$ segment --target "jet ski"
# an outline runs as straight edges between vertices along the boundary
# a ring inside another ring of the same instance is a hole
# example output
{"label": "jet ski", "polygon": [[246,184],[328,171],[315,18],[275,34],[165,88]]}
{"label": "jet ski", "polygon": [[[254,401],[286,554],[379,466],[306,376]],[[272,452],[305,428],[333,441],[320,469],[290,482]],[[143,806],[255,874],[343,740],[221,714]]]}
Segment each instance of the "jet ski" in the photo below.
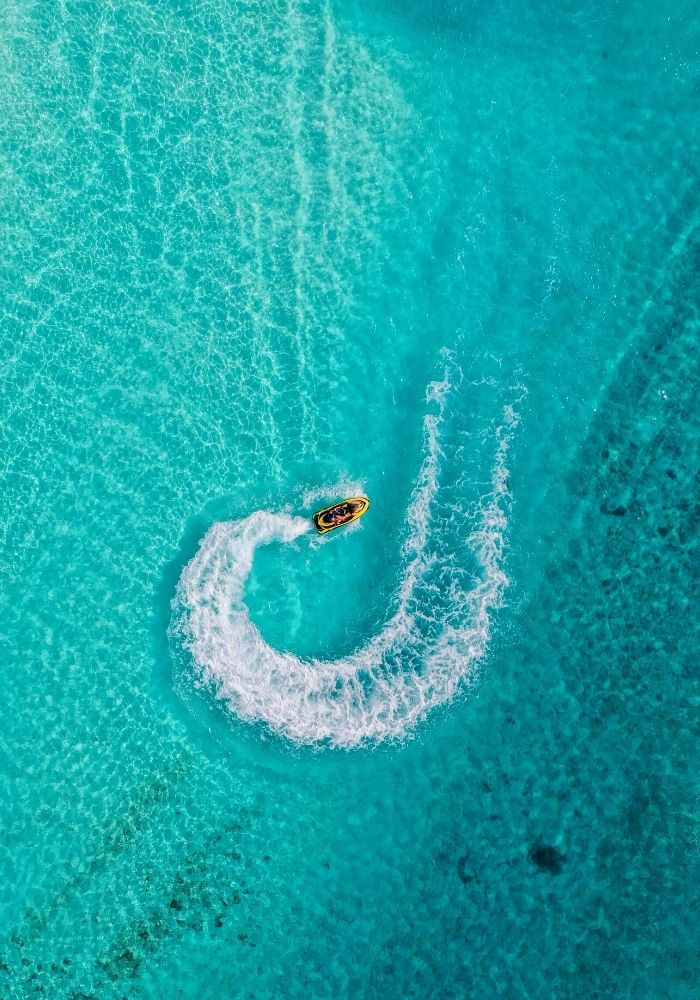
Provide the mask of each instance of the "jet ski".
{"label": "jet ski", "polygon": [[337,528],[351,523],[360,518],[370,508],[370,501],[365,497],[352,497],[336,503],[314,514],[313,521],[319,534],[324,534]]}

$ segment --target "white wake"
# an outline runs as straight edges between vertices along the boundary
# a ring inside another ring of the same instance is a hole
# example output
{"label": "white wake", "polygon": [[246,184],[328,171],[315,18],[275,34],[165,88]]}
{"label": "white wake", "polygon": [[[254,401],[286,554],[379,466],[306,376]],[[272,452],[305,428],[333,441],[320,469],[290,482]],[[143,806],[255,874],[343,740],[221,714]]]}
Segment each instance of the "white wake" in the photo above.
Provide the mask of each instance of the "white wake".
{"label": "white wake", "polygon": [[[508,580],[502,567],[509,498],[506,463],[509,445],[518,417],[512,406],[506,406],[490,437],[494,451],[490,480],[479,503],[464,510],[444,486],[447,497],[440,500],[441,432],[450,385],[448,379],[430,384],[427,400],[437,409],[424,418],[424,457],[408,511],[401,578],[392,615],[381,630],[351,654],[335,660],[305,659],[269,646],[249,616],[243,593],[257,547],[273,542],[290,543],[311,529],[308,519],[260,510],[239,521],[216,523],[206,534],[195,557],[183,570],[174,602],[174,631],[190,652],[200,682],[209,687],[241,720],[263,722],[275,731],[299,743],[351,747],[400,737],[432,708],[451,699],[484,655],[490,638],[492,612],[501,605]],[[450,545],[435,544],[434,536],[452,537]],[[462,538],[460,549],[455,549],[454,537]]]}

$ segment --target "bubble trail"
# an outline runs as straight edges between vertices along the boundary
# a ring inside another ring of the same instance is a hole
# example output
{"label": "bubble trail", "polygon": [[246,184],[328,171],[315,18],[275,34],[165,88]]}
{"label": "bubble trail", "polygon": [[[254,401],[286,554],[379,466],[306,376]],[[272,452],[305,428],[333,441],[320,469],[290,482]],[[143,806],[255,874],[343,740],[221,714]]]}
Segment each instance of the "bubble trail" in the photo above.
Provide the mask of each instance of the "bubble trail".
{"label": "bubble trail", "polygon": [[260,722],[296,743],[348,748],[403,738],[431,709],[450,700],[469,679],[488,648],[493,612],[501,606],[508,580],[503,567],[510,500],[506,459],[518,416],[513,406],[503,407],[501,420],[493,422],[491,438],[495,452],[487,489],[476,504],[464,503],[465,488],[458,482],[440,484],[441,469],[447,466],[441,441],[452,384],[449,374],[428,387],[427,400],[434,410],[424,417],[424,456],[406,516],[407,533],[402,552],[402,569],[393,612],[382,629],[349,655],[332,660],[302,658],[269,646],[249,616],[243,593],[259,545],[294,542],[311,529],[308,519],[260,510],[241,520],[215,524],[204,537],[197,553],[182,573],[174,600],[173,638],[188,649],[198,681],[211,689],[233,714],[248,722]]}

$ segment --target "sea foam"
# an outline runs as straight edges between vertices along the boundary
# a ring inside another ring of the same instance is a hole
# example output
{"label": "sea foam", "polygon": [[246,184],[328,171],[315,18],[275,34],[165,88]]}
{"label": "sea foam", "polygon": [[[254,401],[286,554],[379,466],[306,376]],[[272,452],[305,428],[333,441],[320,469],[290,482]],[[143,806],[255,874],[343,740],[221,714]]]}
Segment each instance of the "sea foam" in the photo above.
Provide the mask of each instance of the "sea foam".
{"label": "sea foam", "polygon": [[392,613],[381,630],[348,656],[332,660],[306,659],[271,647],[251,620],[243,596],[257,547],[271,543],[291,543],[311,530],[308,519],[260,510],[241,520],[217,523],[206,533],[194,558],[183,570],[174,601],[173,636],[189,650],[195,677],[243,721],[265,723],[270,729],[298,743],[350,747],[401,738],[434,707],[451,699],[472,675],[488,646],[494,610],[501,606],[508,581],[503,566],[507,517],[510,501],[506,463],[509,444],[519,416],[511,405],[503,407],[489,434],[493,456],[490,477],[479,500],[468,507],[458,499],[467,492],[453,483],[440,486],[440,469],[444,464],[441,438],[452,382],[448,373],[443,380],[431,383],[426,394],[430,410],[424,418],[424,456],[407,512],[401,572]]}

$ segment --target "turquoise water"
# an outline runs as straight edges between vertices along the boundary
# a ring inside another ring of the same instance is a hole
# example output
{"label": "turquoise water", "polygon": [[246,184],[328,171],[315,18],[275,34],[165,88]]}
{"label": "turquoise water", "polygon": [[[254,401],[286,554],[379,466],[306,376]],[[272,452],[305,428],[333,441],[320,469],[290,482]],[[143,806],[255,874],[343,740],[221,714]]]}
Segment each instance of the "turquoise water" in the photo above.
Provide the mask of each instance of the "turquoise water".
{"label": "turquoise water", "polygon": [[[2,657],[5,694],[0,742],[0,995],[4,998],[623,998],[698,997],[697,507],[700,274],[699,18],[694,4],[410,3],[118,4],[9,2],[0,10],[1,204]],[[356,490],[371,496],[372,508],[357,526],[320,540],[307,530],[310,512]]]}

